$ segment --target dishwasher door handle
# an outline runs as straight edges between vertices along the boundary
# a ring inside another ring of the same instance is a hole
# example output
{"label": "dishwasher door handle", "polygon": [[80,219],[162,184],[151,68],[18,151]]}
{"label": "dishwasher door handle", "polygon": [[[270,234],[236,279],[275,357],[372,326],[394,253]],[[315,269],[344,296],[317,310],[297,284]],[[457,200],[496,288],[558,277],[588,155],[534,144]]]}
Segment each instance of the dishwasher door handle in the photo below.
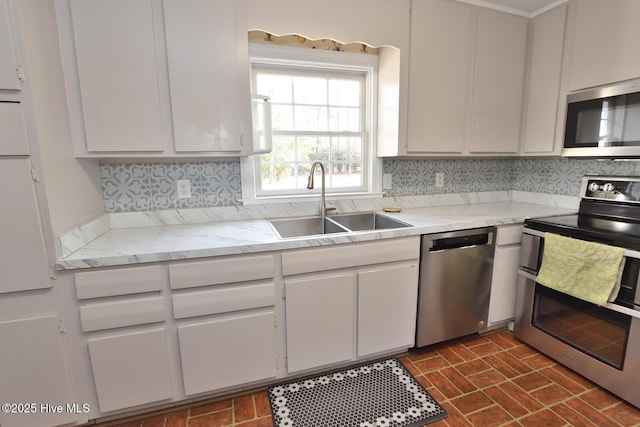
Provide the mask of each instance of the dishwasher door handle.
{"label": "dishwasher door handle", "polygon": [[433,252],[447,250],[460,249],[468,247],[481,246],[493,243],[492,232],[463,236],[453,237],[448,237],[439,239],[435,239],[430,242],[429,252]]}

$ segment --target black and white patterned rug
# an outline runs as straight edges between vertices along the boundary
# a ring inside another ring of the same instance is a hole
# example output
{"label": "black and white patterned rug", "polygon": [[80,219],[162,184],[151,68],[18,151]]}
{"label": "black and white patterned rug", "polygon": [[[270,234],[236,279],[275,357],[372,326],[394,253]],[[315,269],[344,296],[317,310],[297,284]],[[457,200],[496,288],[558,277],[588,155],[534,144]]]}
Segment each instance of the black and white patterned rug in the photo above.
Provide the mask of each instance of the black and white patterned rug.
{"label": "black and white patterned rug", "polygon": [[417,381],[398,360],[394,358],[330,374],[268,388],[274,426],[281,427],[416,427],[445,418],[448,414]]}

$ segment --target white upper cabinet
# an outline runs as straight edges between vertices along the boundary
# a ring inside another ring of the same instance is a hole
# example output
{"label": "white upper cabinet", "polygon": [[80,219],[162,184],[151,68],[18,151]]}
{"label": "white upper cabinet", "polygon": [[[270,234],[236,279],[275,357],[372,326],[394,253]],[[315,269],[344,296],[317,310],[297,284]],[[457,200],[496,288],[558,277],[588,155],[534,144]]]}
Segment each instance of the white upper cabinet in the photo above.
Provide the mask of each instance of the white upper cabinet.
{"label": "white upper cabinet", "polygon": [[638,55],[638,40],[640,40],[640,26],[637,21],[640,14],[640,2],[636,0],[586,0],[584,1],[573,1],[571,11],[575,5],[575,15],[570,17],[575,20],[575,29],[573,35],[573,42],[570,60],[570,87],[571,91],[640,77],[640,55]]}
{"label": "white upper cabinet", "polygon": [[56,9],[74,149],[77,157],[141,158],[250,155],[252,151],[252,132],[248,50],[245,0],[183,0],[57,0]]}
{"label": "white upper cabinet", "polygon": [[470,143],[469,152],[474,153],[514,153],[518,151],[522,102],[528,22],[526,18],[486,9],[479,8],[478,13],[475,58],[475,65],[471,104]]}
{"label": "white upper cabinet", "polygon": [[14,35],[11,22],[8,0],[0,0],[0,90],[21,90],[21,85],[17,75],[18,63],[14,41]]}
{"label": "white upper cabinet", "polygon": [[529,71],[526,89],[526,97],[524,105],[523,128],[521,147],[521,155],[530,155],[559,154],[562,146],[561,141],[557,144],[556,133],[558,127],[562,127],[563,121],[559,106],[565,102],[560,95],[562,64],[567,6],[563,5],[537,16],[533,19],[529,55]]}
{"label": "white upper cabinet", "polygon": [[[398,154],[409,156],[487,155],[515,154],[518,150],[528,24],[526,18],[450,0],[415,0],[412,7],[410,64],[409,68],[408,135],[404,152],[399,148]],[[380,150],[385,154],[393,150]]]}
{"label": "white upper cabinet", "polygon": [[250,117],[249,75],[246,12],[240,7],[242,3],[232,0],[164,0],[164,7],[166,39],[175,148],[176,152],[216,151],[247,154],[251,141],[251,123],[243,121]]}
{"label": "white upper cabinet", "polygon": [[163,134],[158,83],[156,48],[151,2],[147,0],[71,0],[70,2],[78,80],[87,152],[159,152],[163,150]]}
{"label": "white upper cabinet", "polygon": [[467,112],[472,54],[472,33],[474,29],[473,8],[465,4],[448,0],[418,0],[413,3],[412,14],[410,64],[407,153],[434,152],[447,153],[459,153],[463,152],[467,129],[464,125]]}

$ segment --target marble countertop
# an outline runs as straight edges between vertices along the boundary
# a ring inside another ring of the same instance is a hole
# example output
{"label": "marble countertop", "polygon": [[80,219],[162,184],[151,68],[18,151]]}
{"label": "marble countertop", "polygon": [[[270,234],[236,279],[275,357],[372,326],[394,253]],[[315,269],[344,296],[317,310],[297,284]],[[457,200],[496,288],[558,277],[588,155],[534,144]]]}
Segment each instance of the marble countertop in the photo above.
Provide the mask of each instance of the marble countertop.
{"label": "marble countertop", "polygon": [[488,226],[521,223],[527,218],[571,213],[576,210],[529,203],[508,201],[504,202],[481,203],[404,209],[399,213],[383,213],[413,226],[405,228],[385,230],[362,231],[340,234],[280,239],[266,219],[213,222],[204,224],[176,225],[115,229],[106,232],[68,256],[57,261],[56,266],[57,270],[67,270],[111,266],[118,266],[142,263],[291,249],[368,241],[389,238],[393,238]]}

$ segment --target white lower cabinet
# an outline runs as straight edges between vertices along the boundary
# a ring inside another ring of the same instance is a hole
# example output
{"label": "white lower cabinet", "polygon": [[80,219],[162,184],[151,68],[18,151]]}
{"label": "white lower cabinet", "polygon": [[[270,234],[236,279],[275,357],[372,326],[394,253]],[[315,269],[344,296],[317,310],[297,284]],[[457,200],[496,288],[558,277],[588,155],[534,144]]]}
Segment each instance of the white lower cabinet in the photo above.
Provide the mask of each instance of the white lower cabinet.
{"label": "white lower cabinet", "polygon": [[288,372],[295,372],[319,366],[350,360],[353,356],[355,300],[355,285],[356,277],[353,272],[329,275],[316,275],[308,278],[285,280],[286,293],[287,359]]}
{"label": "white lower cabinet", "polygon": [[[76,422],[77,414],[67,406],[77,402],[72,392],[68,366],[59,328],[57,316],[45,316],[0,322],[0,398],[2,404],[16,404],[15,408],[0,412],[0,426],[5,427],[25,427],[38,426],[43,427],[56,426]],[[60,412],[49,412],[41,407],[47,403],[51,408],[61,406],[64,410]]]}
{"label": "white lower cabinet", "polygon": [[259,255],[222,257],[208,260],[176,263],[169,266],[169,273],[172,295],[173,316],[177,325],[180,360],[185,396],[190,396],[232,388],[273,378],[277,376],[274,255]]}
{"label": "white lower cabinet", "polygon": [[358,272],[358,318],[357,341],[357,356],[361,357],[391,349],[413,346],[415,337],[418,267],[416,263],[382,268]]}
{"label": "white lower cabinet", "polygon": [[167,332],[165,299],[162,294],[163,282],[162,265],[150,265],[134,267],[98,269],[74,273],[75,291],[78,302],[79,325],[82,338],[81,347],[84,353],[88,347],[89,366],[93,379],[99,410],[91,413],[103,415],[157,402],[168,401],[175,398],[170,356],[169,336]]}
{"label": "white lower cabinet", "polygon": [[186,396],[276,377],[274,314],[273,310],[268,310],[262,313],[237,315],[227,318],[184,325],[178,328],[182,369],[185,391]]}
{"label": "white lower cabinet", "polygon": [[498,227],[497,234],[493,269],[491,293],[489,309],[488,322],[489,327],[504,323],[514,318],[515,310],[517,273],[518,273],[522,234],[522,224],[518,224]]}
{"label": "white lower cabinet", "polygon": [[169,399],[174,396],[166,332],[164,327],[138,332],[131,332],[111,335],[107,337],[93,338],[88,340],[89,351],[100,410],[103,413]]}
{"label": "white lower cabinet", "polygon": [[418,280],[419,236],[409,238],[340,246],[329,249],[309,249],[284,253],[282,257],[285,290],[287,372],[293,373],[379,354],[401,351],[414,346]]}
{"label": "white lower cabinet", "polygon": [[[3,273],[3,278],[0,284],[0,294],[50,288],[52,284],[49,276],[47,255],[38,202],[32,174],[34,170],[30,159],[18,157],[3,157],[0,152],[0,180],[4,183],[0,189],[0,195],[6,202],[0,212],[0,235],[2,239],[4,249],[0,262],[0,268]],[[0,126],[0,134],[4,135],[4,128]]]}
{"label": "white lower cabinet", "polygon": [[[128,413],[161,404],[171,404],[187,399],[211,397],[235,392],[294,375],[403,351],[414,345],[420,236],[250,255],[219,256],[206,259],[116,268],[99,268],[61,275],[60,279],[76,291],[68,296],[77,323],[68,327],[80,380],[81,402],[91,402],[91,411],[82,422]],[[64,368],[52,368],[59,377]],[[64,399],[76,401],[60,392]],[[4,331],[0,322],[0,339]]]}

